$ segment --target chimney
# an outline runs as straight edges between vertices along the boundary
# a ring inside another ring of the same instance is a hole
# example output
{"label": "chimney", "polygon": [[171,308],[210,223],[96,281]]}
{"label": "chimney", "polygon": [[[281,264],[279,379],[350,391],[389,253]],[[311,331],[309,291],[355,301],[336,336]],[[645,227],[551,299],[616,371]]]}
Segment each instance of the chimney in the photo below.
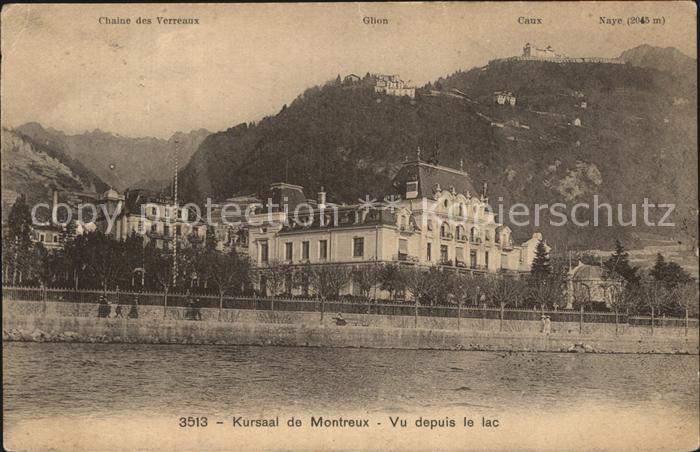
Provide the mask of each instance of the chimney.
{"label": "chimney", "polygon": [[318,193],[318,207],[321,208],[325,208],[326,200],[326,193],[323,186],[321,186],[321,188],[319,192]]}

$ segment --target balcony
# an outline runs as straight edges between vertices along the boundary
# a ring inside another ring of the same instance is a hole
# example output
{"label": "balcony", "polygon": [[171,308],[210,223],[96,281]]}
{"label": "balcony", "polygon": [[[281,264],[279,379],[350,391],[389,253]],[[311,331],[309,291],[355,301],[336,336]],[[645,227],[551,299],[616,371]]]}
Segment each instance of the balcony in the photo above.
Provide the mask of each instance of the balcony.
{"label": "balcony", "polygon": [[446,240],[452,240],[454,237],[452,233],[450,232],[446,232],[448,233],[441,234],[441,239]]}
{"label": "balcony", "polygon": [[476,244],[480,244],[482,243],[482,239],[479,237],[472,237],[470,240],[471,243]]}
{"label": "balcony", "polygon": [[415,256],[412,256],[406,253],[397,253],[399,254],[393,256],[393,260],[396,261],[410,263],[416,263],[420,260]]}
{"label": "balcony", "polygon": [[468,241],[468,237],[467,237],[463,235],[461,236],[457,236],[455,241],[462,242],[466,243]]}

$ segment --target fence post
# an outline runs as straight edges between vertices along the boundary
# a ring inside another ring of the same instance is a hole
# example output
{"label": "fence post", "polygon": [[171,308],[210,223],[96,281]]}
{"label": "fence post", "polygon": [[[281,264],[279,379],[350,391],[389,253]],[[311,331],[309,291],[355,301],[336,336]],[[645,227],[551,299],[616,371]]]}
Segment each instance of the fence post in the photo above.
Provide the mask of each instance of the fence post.
{"label": "fence post", "polygon": [[220,293],[219,302],[219,306],[218,321],[221,322],[222,320],[223,302],[223,293]]}
{"label": "fence post", "polygon": [[418,310],[418,298],[417,296],[415,301],[414,308],[414,328],[417,328]]}
{"label": "fence post", "polygon": [[321,296],[321,306],[320,319],[320,323],[323,323],[324,312],[325,308],[325,297]]}
{"label": "fence post", "polygon": [[584,309],[583,304],[581,304],[580,309],[580,313],[579,326],[580,326],[579,330],[579,334],[583,334],[583,327]]}
{"label": "fence post", "polygon": [[503,330],[504,312],[504,304],[502,301],[500,304],[500,314],[499,331],[502,332]]}
{"label": "fence post", "polygon": [[685,336],[689,335],[688,334],[688,332],[689,314],[687,306],[685,309]]}
{"label": "fence post", "polygon": [[274,312],[274,307],[275,299],[274,297],[275,296],[271,297],[271,312]]}
{"label": "fence post", "polygon": [[615,313],[615,329],[616,337],[618,334],[618,312],[616,308]]}
{"label": "fence post", "polygon": [[461,305],[462,301],[461,298],[458,298],[458,308],[457,325],[457,329],[460,330],[461,311]]}
{"label": "fence post", "polygon": [[164,292],[163,318],[164,319],[166,319],[167,304],[168,298],[168,293],[167,288]]}
{"label": "fence post", "polygon": [[655,334],[654,333],[654,307],[652,304],[651,311],[651,335]]}

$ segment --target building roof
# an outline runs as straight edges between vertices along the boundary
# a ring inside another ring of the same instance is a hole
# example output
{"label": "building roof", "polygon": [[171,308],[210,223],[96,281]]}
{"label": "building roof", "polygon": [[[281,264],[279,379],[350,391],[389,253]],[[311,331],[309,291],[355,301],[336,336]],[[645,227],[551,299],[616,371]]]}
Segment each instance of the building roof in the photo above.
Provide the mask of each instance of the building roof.
{"label": "building roof", "polygon": [[358,204],[359,205],[341,206],[336,206],[337,210],[337,224],[334,218],[334,207],[327,207],[324,212],[326,219],[323,226],[320,222],[320,212],[315,210],[310,224],[306,225],[300,223],[308,223],[304,218],[300,218],[299,224],[290,218],[289,224],[283,227],[280,233],[288,232],[312,230],[321,230],[343,228],[353,228],[362,226],[396,225],[396,213],[387,208],[383,207],[372,208],[368,209]]}
{"label": "building roof", "polygon": [[443,190],[449,190],[454,188],[457,193],[474,195],[477,194],[470,177],[466,172],[443,166],[431,164],[417,159],[416,161],[406,162],[393,179],[392,186],[394,193],[406,194],[406,183],[410,181],[418,181],[418,198],[432,198],[438,185]]}
{"label": "building roof", "polygon": [[573,280],[598,280],[603,279],[604,274],[603,270],[600,266],[588,265],[580,262],[577,266],[572,269],[570,275]]}
{"label": "building roof", "polygon": [[124,213],[141,213],[141,206],[145,204],[158,204],[162,205],[173,204],[173,198],[153,190],[143,189],[130,189],[125,191],[125,204]]}

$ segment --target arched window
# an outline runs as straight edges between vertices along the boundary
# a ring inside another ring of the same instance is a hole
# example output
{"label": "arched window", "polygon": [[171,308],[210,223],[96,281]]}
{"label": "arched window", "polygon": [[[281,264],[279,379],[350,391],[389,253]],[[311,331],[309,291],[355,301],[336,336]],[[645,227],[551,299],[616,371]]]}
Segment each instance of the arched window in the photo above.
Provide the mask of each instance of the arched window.
{"label": "arched window", "polygon": [[444,221],[441,225],[440,230],[440,236],[442,237],[446,237],[448,236],[450,232],[449,225],[445,222]]}
{"label": "arched window", "polygon": [[464,217],[464,205],[460,203],[458,209],[458,214],[460,217]]}
{"label": "arched window", "polygon": [[470,230],[470,241],[474,242],[477,241],[478,235],[478,230],[476,227],[472,227]]}
{"label": "arched window", "polygon": [[456,229],[456,239],[459,240],[463,240],[466,238],[465,235],[464,228],[462,225],[458,225]]}

